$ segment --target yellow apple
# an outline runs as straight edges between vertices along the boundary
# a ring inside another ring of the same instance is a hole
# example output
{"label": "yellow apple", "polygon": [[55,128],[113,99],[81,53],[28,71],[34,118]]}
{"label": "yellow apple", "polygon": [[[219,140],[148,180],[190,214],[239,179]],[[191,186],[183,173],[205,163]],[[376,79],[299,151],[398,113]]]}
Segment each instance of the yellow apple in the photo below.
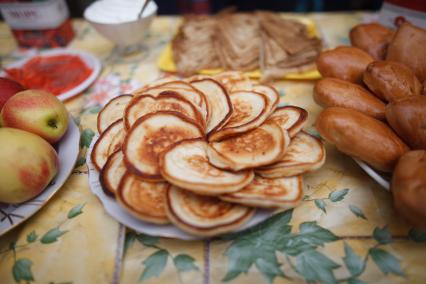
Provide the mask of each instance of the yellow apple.
{"label": "yellow apple", "polygon": [[68,124],[68,113],[63,103],[55,96],[47,92],[39,90],[26,90],[18,93],[6,101],[1,112],[0,119],[2,126],[21,129],[38,135],[51,143],[54,143],[60,140],[67,130]]}
{"label": "yellow apple", "polygon": [[57,154],[55,150],[50,144],[40,137],[32,133],[17,129],[9,128],[0,128],[0,202],[9,203],[20,203],[30,199],[41,193],[57,173],[59,164]]}

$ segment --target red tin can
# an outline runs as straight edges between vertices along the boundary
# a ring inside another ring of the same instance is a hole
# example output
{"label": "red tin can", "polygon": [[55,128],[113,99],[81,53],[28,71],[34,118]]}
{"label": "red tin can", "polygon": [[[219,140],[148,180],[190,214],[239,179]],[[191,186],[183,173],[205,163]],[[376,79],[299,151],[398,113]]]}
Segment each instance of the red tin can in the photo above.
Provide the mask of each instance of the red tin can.
{"label": "red tin can", "polygon": [[74,33],[69,16],[69,11],[67,6],[65,0],[51,0],[32,2],[27,2],[18,1],[12,2],[9,0],[0,0],[0,9],[3,17],[10,27],[14,36],[21,47],[35,47],[39,48],[62,47],[67,45],[74,38]]}

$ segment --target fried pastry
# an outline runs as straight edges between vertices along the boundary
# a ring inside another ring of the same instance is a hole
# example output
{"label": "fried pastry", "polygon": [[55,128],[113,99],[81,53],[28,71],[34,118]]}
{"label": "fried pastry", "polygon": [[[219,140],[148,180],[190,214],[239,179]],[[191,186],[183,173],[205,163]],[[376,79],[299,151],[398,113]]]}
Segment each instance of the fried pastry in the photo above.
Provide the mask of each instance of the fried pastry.
{"label": "fried pastry", "polygon": [[209,117],[207,122],[206,133],[209,133],[216,130],[221,128],[229,119],[231,115],[233,110],[231,102],[228,94],[225,88],[221,84],[214,80],[209,78],[204,78],[191,81],[191,85],[197,89],[204,93],[207,102]]}
{"label": "fried pastry", "polygon": [[209,141],[217,141],[236,134],[243,133],[255,128],[263,123],[266,119],[268,115],[266,112],[266,106],[268,101],[265,95],[251,91],[236,91],[230,94],[230,97],[233,109],[232,115],[223,128],[211,133],[209,136]]}
{"label": "fried pastry", "polygon": [[312,135],[302,131],[297,134],[291,141],[289,146],[282,159],[276,163],[256,169],[256,173],[267,178],[274,178],[294,176],[318,169],[325,163],[325,156],[326,158],[325,148],[321,140]]}
{"label": "fried pastry", "polygon": [[130,173],[126,173],[121,180],[118,189],[116,197],[120,205],[124,208],[132,215],[139,219],[152,223],[161,224],[166,224],[170,222],[166,214],[165,208],[166,206],[166,193],[167,189],[170,185],[164,182],[158,183],[152,183],[141,180],[136,176]]}
{"label": "fried pastry", "polygon": [[258,176],[257,175],[250,184],[241,190],[233,193],[221,195],[220,199],[230,202],[250,206],[265,208],[278,208],[286,210],[296,207],[303,199],[303,183],[302,176],[285,177],[273,179],[269,179]]}
{"label": "fried pastry", "polygon": [[278,107],[272,115],[268,119],[268,121],[272,121],[276,123],[284,130],[288,131],[288,133],[291,138],[301,131],[307,122],[308,114],[306,110],[302,108],[295,106],[284,106],[282,107]]}
{"label": "fried pastry", "polygon": [[104,166],[100,172],[99,178],[102,188],[107,195],[114,197],[118,189],[119,184],[126,171],[126,167],[123,160],[123,155],[121,149],[120,149],[109,156]]}
{"label": "fried pastry", "polygon": [[125,108],[124,117],[124,121],[126,129],[130,129],[130,128],[134,123],[137,119],[149,113],[154,113],[158,111],[175,111],[180,113],[188,118],[198,122],[200,126],[204,128],[204,120],[199,112],[192,103],[191,103],[177,93],[173,91],[164,91],[160,96],[156,97],[149,95],[143,95],[139,96],[134,100]]}
{"label": "fried pastry", "polygon": [[251,182],[254,176],[253,171],[242,171],[235,173],[219,169],[210,164],[207,157],[207,150],[208,144],[201,139],[193,139],[189,140],[184,140],[175,144],[161,154],[159,161],[161,174],[166,180],[175,185],[198,194],[209,195],[217,195],[237,191],[241,189]]}
{"label": "fried pastry", "polygon": [[210,143],[207,152],[210,163],[220,168],[236,171],[268,165],[281,159],[286,151],[290,141],[287,131],[283,131],[280,126],[273,122],[268,122],[246,133],[217,142]]}
{"label": "fried pastry", "polygon": [[197,195],[188,191],[172,186],[167,191],[167,201],[166,212],[168,217],[174,225],[186,232],[197,236],[206,237],[222,234],[233,231],[240,227],[252,217],[255,211],[253,208],[243,206],[230,203],[223,201],[216,197]]}
{"label": "fried pastry", "polygon": [[91,160],[97,170],[100,171],[105,164],[109,156],[120,148],[122,144],[125,134],[124,126],[122,118],[109,126],[99,137],[95,144],[91,153]]}
{"label": "fried pastry", "polygon": [[97,129],[100,134],[108,128],[111,124],[120,119],[122,119],[125,107],[132,98],[132,95],[121,95],[114,98],[107,103],[102,109],[99,113],[97,117]]}
{"label": "fried pastry", "polygon": [[193,138],[203,137],[203,130],[199,127],[197,123],[187,118],[178,112],[166,111],[158,111],[158,112],[146,115],[138,119],[128,132],[124,141],[123,146],[124,161],[128,170],[146,180],[155,181],[159,181],[163,180],[159,170],[158,159],[159,154],[169,146],[181,140]]}

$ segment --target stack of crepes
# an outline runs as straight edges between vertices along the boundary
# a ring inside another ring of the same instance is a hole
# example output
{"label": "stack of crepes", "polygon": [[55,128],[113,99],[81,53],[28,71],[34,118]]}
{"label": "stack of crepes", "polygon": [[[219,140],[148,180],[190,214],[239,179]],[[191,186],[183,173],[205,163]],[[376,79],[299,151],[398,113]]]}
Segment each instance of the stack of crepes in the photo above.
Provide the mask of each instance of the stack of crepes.
{"label": "stack of crepes", "polygon": [[251,71],[261,69],[263,81],[281,78],[287,74],[300,72],[315,69],[314,62],[321,49],[321,41],[317,38],[309,36],[305,25],[295,20],[284,19],[280,15],[270,12],[256,12],[250,13],[221,14],[214,16],[187,16],[172,43],[174,60],[176,64],[178,73],[188,76],[202,70],[220,68],[228,70]]}
{"label": "stack of crepes", "polygon": [[156,82],[137,90],[131,95],[119,96],[110,101],[98,115],[98,128],[100,135],[92,150],[91,159],[100,174],[100,182],[105,192],[116,199],[119,204],[131,214],[144,221],[160,224],[172,223],[184,231],[197,236],[212,236],[236,230],[252,217],[256,208],[287,209],[297,206],[303,197],[302,174],[320,168],[325,160],[325,151],[322,141],[302,130],[307,120],[307,113],[304,109],[294,106],[277,107],[279,99],[278,93],[272,86],[255,84],[239,73],[229,72],[212,77],[196,76],[181,80],[170,79]]}

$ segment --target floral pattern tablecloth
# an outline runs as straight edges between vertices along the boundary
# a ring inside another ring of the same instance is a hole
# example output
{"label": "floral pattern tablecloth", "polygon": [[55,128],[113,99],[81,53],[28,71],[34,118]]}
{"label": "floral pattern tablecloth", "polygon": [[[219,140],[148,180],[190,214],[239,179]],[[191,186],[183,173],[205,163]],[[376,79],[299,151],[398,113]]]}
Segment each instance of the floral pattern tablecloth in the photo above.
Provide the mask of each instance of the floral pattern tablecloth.
{"label": "floral pattern tablecloth", "polygon": [[[65,103],[81,130],[80,153],[75,169],[63,187],[46,206],[26,222],[0,238],[0,283],[139,283],[314,283],[426,283],[426,234],[406,226],[392,208],[390,194],[381,188],[358,167],[352,159],[340,153],[332,145],[327,145],[327,161],[321,170],[305,176],[305,198],[301,205],[295,209],[277,215],[246,232],[203,241],[182,241],[139,234],[128,230],[106,214],[101,204],[89,189],[87,169],[85,162],[86,151],[96,131],[96,116],[102,106],[112,97],[132,90],[163,75],[156,66],[156,59],[175,32],[179,19],[175,17],[157,17],[146,42],[149,52],[143,59],[139,58],[111,61],[113,46],[93,30],[86,22],[77,19],[73,23],[77,36],[69,47],[92,53],[103,61],[104,67],[101,75],[94,85],[78,97]],[[376,15],[363,13],[303,14],[314,20],[327,47],[350,43],[347,36],[350,27],[360,22],[373,20]],[[307,131],[316,134],[313,123],[321,108],[314,103],[312,97],[313,81],[282,81],[275,84],[280,92],[282,105],[293,104],[306,108],[310,115]],[[0,49],[1,63],[5,64],[26,55],[29,51],[17,49],[9,29],[4,23],[0,23]],[[0,212],[0,221],[8,219]]]}

